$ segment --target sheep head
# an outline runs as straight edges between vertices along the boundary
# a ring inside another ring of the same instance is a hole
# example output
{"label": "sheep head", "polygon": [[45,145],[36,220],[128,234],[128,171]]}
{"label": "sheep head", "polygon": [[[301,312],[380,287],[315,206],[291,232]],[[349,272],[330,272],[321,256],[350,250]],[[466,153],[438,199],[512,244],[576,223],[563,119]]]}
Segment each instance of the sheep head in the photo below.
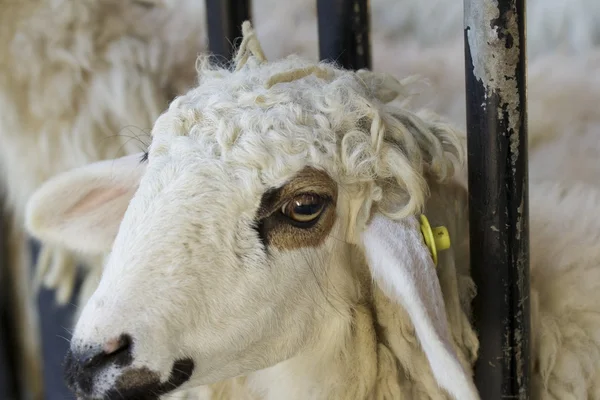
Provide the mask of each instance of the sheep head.
{"label": "sheep head", "polygon": [[452,174],[452,156],[459,153],[456,136],[443,124],[422,119],[407,110],[386,104],[402,86],[398,81],[365,71],[355,72],[294,57],[267,63],[256,43],[243,42],[235,69],[223,69],[201,61],[199,86],[173,101],[168,110],[156,121],[147,155],[97,163],[60,175],[44,185],[28,203],[28,228],[36,236],[72,243],[72,247],[111,250],[99,286],[85,307],[76,326],[67,363],[68,383],[85,398],[150,398],[176,389],[211,383],[267,368],[306,352],[329,332],[349,329],[352,304],[358,300],[355,265],[368,263],[371,274],[387,295],[405,305],[441,386],[460,399],[475,398],[473,387],[449,347],[444,308],[433,265],[413,220],[427,197],[427,179],[443,179]]}

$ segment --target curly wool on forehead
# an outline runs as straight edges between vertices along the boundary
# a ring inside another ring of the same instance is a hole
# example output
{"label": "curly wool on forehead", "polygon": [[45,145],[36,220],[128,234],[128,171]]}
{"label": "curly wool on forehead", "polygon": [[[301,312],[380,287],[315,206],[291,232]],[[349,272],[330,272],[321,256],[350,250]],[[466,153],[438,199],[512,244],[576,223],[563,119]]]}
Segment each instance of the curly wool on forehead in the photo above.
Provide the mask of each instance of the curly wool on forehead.
{"label": "curly wool on forehead", "polygon": [[[339,182],[356,183],[392,178],[413,193],[424,192],[423,168],[426,164],[435,175],[444,178],[452,167],[444,152],[458,153],[457,139],[439,123],[425,121],[409,111],[387,104],[402,92],[402,83],[390,77],[366,71],[348,71],[327,63],[315,63],[294,55],[271,63],[254,54],[238,62],[234,70],[211,64],[206,56],[198,62],[199,86],[173,101],[168,111],[159,118],[153,130],[154,141],[168,146],[176,137],[185,136],[194,143],[194,150],[201,158],[221,162],[234,168],[257,169],[269,182],[293,173],[308,165],[323,169]],[[394,165],[390,167],[389,157],[394,157]]]}
{"label": "curly wool on forehead", "polygon": [[353,72],[345,71],[323,63],[317,64],[292,56],[285,59],[269,63],[260,63],[252,59],[240,70],[232,71],[205,63],[199,69],[199,86],[173,102],[159,125],[152,133],[156,136],[189,136],[199,143],[207,155],[233,161],[238,160],[250,166],[259,163],[261,170],[274,160],[268,155],[291,158],[298,157],[305,161],[321,162],[323,157],[336,161],[343,136],[359,129],[365,138],[366,118],[372,113],[367,104],[367,89]]}

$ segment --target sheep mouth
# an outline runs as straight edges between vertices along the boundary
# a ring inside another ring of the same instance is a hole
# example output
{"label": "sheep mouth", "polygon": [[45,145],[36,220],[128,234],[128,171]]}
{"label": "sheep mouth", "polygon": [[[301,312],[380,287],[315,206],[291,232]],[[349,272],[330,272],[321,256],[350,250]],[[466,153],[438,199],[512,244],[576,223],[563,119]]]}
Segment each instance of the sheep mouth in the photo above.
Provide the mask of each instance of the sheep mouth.
{"label": "sheep mouth", "polygon": [[192,359],[187,358],[175,361],[168,380],[161,383],[156,373],[144,368],[134,369],[127,371],[119,377],[114,389],[109,390],[104,396],[102,400],[158,400],[160,396],[173,391],[189,380],[194,370],[195,365]]}

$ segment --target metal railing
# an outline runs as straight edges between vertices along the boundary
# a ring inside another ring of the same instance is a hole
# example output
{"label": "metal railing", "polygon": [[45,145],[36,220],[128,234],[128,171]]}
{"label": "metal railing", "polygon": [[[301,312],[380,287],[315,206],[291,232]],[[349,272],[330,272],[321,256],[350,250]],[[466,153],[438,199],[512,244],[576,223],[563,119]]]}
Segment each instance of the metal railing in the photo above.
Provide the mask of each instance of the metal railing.
{"label": "metal railing", "polygon": [[526,70],[525,23],[525,0],[465,0],[465,62],[469,182],[470,244],[472,275],[477,286],[477,294],[473,306],[475,327],[480,337],[479,357],[475,366],[475,380],[483,399],[528,399],[530,370],[529,251],[529,227]]}

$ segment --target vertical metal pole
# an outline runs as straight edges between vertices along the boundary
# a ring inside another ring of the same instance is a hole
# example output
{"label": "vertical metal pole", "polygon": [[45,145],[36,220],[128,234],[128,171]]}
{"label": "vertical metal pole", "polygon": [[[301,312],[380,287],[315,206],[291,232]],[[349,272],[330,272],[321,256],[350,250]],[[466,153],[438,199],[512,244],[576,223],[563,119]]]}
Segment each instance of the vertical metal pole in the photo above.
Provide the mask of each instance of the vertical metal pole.
{"label": "vertical metal pole", "polygon": [[15,298],[11,284],[13,281],[9,268],[8,245],[9,238],[7,233],[9,226],[6,220],[6,216],[2,211],[4,205],[0,198],[0,398],[5,399],[19,399],[21,395],[20,390],[20,383],[17,377],[17,373],[20,367],[18,359],[19,349],[17,335],[16,320],[14,312],[15,308],[13,305]]}
{"label": "vertical metal pole", "polygon": [[233,40],[242,36],[241,26],[244,21],[251,19],[251,4],[250,0],[206,0],[206,10],[208,31],[209,47],[209,51],[215,56],[222,61],[230,60],[233,53]]}
{"label": "vertical metal pole", "polygon": [[472,272],[477,288],[477,295],[474,301],[475,326],[480,336],[480,355],[475,367],[475,379],[482,399],[528,399],[530,375],[529,225],[526,78],[525,15],[525,0],[465,0],[465,44],[469,183],[470,201],[470,240]]}
{"label": "vertical metal pole", "polygon": [[371,68],[372,64],[369,32],[370,28],[369,0],[317,0],[319,47],[320,60],[326,60],[335,61],[344,68],[353,69]]}

